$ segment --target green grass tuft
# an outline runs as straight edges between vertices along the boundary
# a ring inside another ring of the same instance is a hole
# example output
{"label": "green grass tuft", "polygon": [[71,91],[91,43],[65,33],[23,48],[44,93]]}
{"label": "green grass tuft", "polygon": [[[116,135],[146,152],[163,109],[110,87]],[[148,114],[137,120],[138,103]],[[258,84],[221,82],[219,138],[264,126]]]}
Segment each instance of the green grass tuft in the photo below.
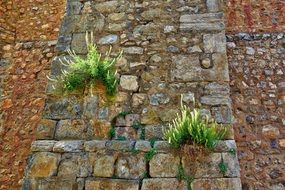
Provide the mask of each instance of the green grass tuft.
{"label": "green grass tuft", "polygon": [[[120,53],[116,58],[110,58],[110,54],[111,50],[104,56],[103,56],[98,52],[97,48],[93,43],[89,42],[88,35],[86,33],[86,41],[88,49],[88,53],[85,59],[77,55],[73,52],[69,50],[68,52],[72,59],[71,61],[67,61],[67,69],[63,71],[61,76],[56,79],[57,83],[57,87],[62,89],[64,93],[65,92],[71,92],[80,89],[84,88],[89,85],[95,85],[96,87],[96,82],[101,81],[106,88],[106,94],[109,96],[113,96],[116,94],[118,82],[116,75],[117,72],[115,68],[115,64],[122,54]],[[93,39],[92,33],[90,38]]]}
{"label": "green grass tuft", "polygon": [[213,121],[209,121],[208,117],[205,120],[201,114],[200,110],[196,109],[192,111],[186,106],[182,105],[181,110],[181,114],[177,115],[176,119],[174,119],[170,125],[168,130],[164,131],[164,138],[172,145],[177,148],[188,140],[192,140],[195,144],[199,144],[204,146],[208,149],[212,149],[216,146],[217,140],[223,139],[227,132],[227,128],[220,125]]}
{"label": "green grass tuft", "polygon": [[108,137],[111,139],[115,137],[116,133],[115,128],[116,127],[112,126],[109,131],[108,133]]}
{"label": "green grass tuft", "polygon": [[228,169],[228,165],[225,163],[224,163],[223,159],[219,164],[218,166],[220,171],[223,175],[225,175]]}
{"label": "green grass tuft", "polygon": [[186,174],[184,169],[182,165],[181,164],[178,168],[176,178],[181,181],[181,180],[185,180],[187,184],[187,190],[192,190],[192,189],[191,185],[194,179],[194,178],[187,175]]}

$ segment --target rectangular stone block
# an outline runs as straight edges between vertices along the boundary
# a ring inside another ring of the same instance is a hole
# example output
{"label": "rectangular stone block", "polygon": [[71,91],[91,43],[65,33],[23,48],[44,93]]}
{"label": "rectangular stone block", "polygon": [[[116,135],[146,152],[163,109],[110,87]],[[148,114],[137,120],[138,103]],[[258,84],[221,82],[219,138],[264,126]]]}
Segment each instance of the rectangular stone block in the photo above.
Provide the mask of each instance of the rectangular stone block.
{"label": "rectangular stone block", "polygon": [[187,189],[187,185],[184,181],[180,181],[174,178],[154,178],[150,179],[144,179],[143,181],[142,188],[140,189],[145,190],[185,190]]}
{"label": "rectangular stone block", "polygon": [[84,141],[77,140],[75,141],[59,141],[54,145],[53,150],[55,152],[81,152],[83,149],[83,145]]}
{"label": "rectangular stone block", "polygon": [[97,151],[102,150],[104,149],[107,141],[103,140],[94,140],[92,141],[86,141],[84,144],[84,150],[89,152],[93,152]]}
{"label": "rectangular stone block", "polygon": [[34,178],[25,180],[22,187],[22,190],[81,190],[79,189],[80,185],[78,181],[77,182],[75,177],[51,177],[47,178]]}
{"label": "rectangular stone block", "polygon": [[82,113],[82,101],[77,98],[78,97],[73,96],[72,97],[54,98],[50,97],[46,100],[46,104],[44,109],[43,118],[56,120],[67,119],[77,119],[81,117]]}
{"label": "rectangular stone block", "polygon": [[171,69],[171,79],[172,81],[183,82],[200,82],[205,81],[218,82],[218,81],[222,82],[229,81],[228,66],[225,54],[219,54],[219,56],[213,54],[212,57],[213,66],[211,68],[205,69],[201,67],[200,59],[198,55],[182,55],[174,56],[172,57],[173,69]]}
{"label": "rectangular stone block", "polygon": [[192,182],[191,186],[193,190],[231,190],[242,190],[240,178],[218,178],[216,179],[196,179]]}
{"label": "rectangular stone block", "polygon": [[119,156],[116,162],[116,169],[115,176],[120,177],[118,178],[133,179],[141,179],[143,178],[146,171],[146,162],[144,158],[144,154],[140,153],[141,154],[136,154],[134,155],[130,154],[126,154]]}
{"label": "rectangular stone block", "polygon": [[135,142],[136,141],[128,141],[112,140],[113,141],[108,141],[106,144],[106,148],[109,150],[130,150],[134,148]]}
{"label": "rectangular stone block", "polygon": [[44,119],[42,119],[39,124],[36,130],[36,138],[39,139],[52,139],[54,138],[54,134],[56,125],[56,121]]}
{"label": "rectangular stone block", "polygon": [[94,129],[92,125],[91,127],[91,124],[86,122],[83,120],[60,120],[57,125],[55,135],[55,139],[60,140],[86,140],[91,139],[95,136],[94,133]]}
{"label": "rectangular stone block", "polygon": [[100,177],[111,177],[114,175],[115,167],[115,162],[117,158],[117,154],[109,153],[110,154],[102,153],[98,153],[96,154],[92,154],[90,155],[90,159],[92,163],[93,167],[93,176]]}
{"label": "rectangular stone block", "polygon": [[150,169],[150,176],[153,177],[175,177],[177,174],[178,168],[180,163],[180,159],[179,157],[172,154],[159,153],[159,154],[154,155],[154,156],[150,161],[149,165]]}
{"label": "rectangular stone block", "polygon": [[31,151],[34,152],[42,152],[46,151],[44,152],[52,151],[53,149],[54,144],[58,141],[50,140],[39,140],[41,141],[36,141],[32,142],[31,147]]}
{"label": "rectangular stone block", "polygon": [[207,154],[187,155],[187,154],[182,157],[182,165],[187,175],[192,176],[196,178],[219,178],[223,177],[223,176],[219,169],[219,165],[222,161],[222,157],[220,153],[209,153],[211,154]]}
{"label": "rectangular stone block", "polygon": [[223,13],[207,13],[203,14],[192,14],[182,15],[180,18],[180,22],[185,23],[208,23],[220,21],[223,21]]}
{"label": "rectangular stone block", "polygon": [[222,153],[223,162],[227,165],[227,169],[225,175],[225,177],[240,177],[240,168],[238,159],[236,154],[228,153]]}
{"label": "rectangular stone block", "polygon": [[85,190],[139,190],[139,181],[135,180],[131,180],[113,179],[108,179],[99,178],[95,179],[89,179],[86,181]]}
{"label": "rectangular stone block", "polygon": [[180,24],[180,30],[184,32],[193,31],[220,31],[225,30],[225,24],[222,22],[217,22],[213,23],[184,23]]}

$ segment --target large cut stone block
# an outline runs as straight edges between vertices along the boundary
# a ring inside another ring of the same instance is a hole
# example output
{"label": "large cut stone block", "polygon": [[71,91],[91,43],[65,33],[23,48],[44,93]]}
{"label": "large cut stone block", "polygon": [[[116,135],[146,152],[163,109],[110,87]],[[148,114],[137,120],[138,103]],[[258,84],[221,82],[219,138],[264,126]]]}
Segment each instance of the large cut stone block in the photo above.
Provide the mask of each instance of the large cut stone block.
{"label": "large cut stone block", "polygon": [[223,13],[207,13],[205,14],[198,14],[182,15],[180,18],[180,23],[181,21],[180,28],[183,31],[195,31],[193,30],[200,31],[221,31],[225,29],[225,26],[223,20]]}
{"label": "large cut stone block", "polygon": [[204,49],[205,53],[226,53],[226,39],[225,32],[220,32],[222,33],[211,34],[207,34],[203,35],[203,37]]}
{"label": "large cut stone block", "polygon": [[92,167],[89,161],[88,156],[89,155],[83,154],[71,153],[67,153],[62,155],[62,158],[58,168],[58,176],[62,176],[66,177],[68,176],[85,177],[89,176],[92,172]]}
{"label": "large cut stone block", "polygon": [[242,189],[241,184],[241,182],[239,178],[222,178],[218,179],[218,178],[216,179],[196,179],[192,182],[191,186],[193,190],[231,190],[240,190]]}
{"label": "large cut stone block", "polygon": [[42,119],[39,124],[36,130],[36,138],[39,139],[53,139],[55,130],[56,122],[56,121],[44,119]]}
{"label": "large cut stone block", "polygon": [[73,119],[80,118],[82,114],[82,101],[77,98],[73,96],[74,97],[67,98],[65,97],[60,99],[54,98],[49,98],[46,100],[46,104],[44,110],[44,115],[43,117],[45,118],[57,120],[64,119]]}
{"label": "large cut stone block", "polygon": [[136,179],[143,178],[146,171],[146,162],[144,158],[143,154],[129,155],[131,154],[124,154],[126,155],[119,156],[119,157],[116,163],[116,170],[115,175],[119,177],[120,178],[132,179]]}
{"label": "large cut stone block", "polygon": [[222,161],[222,157],[220,153],[212,153],[208,155],[184,155],[182,158],[182,165],[185,170],[186,174],[190,176],[194,176],[196,178],[210,178],[223,177],[223,176],[219,169],[219,165]]}
{"label": "large cut stone block", "polygon": [[72,140],[79,140],[92,139],[90,138],[94,137],[94,131],[92,126],[88,123],[86,123],[82,120],[60,120],[56,129],[55,136],[55,138],[58,140],[65,140],[63,139]]}
{"label": "large cut stone block", "polygon": [[57,141],[51,140],[38,140],[40,141],[36,141],[32,142],[31,149],[31,151],[36,152],[42,152],[46,151],[46,152],[54,150],[53,149],[53,147],[56,142]]}
{"label": "large cut stone block", "polygon": [[60,160],[60,155],[58,154],[47,152],[38,152],[40,153],[35,153],[29,161],[29,171],[28,175],[31,177],[49,177],[55,175],[57,171],[58,164]]}
{"label": "large cut stone block", "polygon": [[173,178],[154,178],[152,179],[144,179],[143,182],[142,186],[142,190],[186,190],[187,188],[187,186],[185,182],[183,181],[178,181],[177,179]]}
{"label": "large cut stone block", "polygon": [[229,81],[228,66],[225,54],[221,54],[215,55],[214,53],[212,57],[213,63],[213,67],[208,69],[203,69],[200,64],[199,56],[197,55],[182,55],[174,56],[173,55],[172,60],[174,67],[171,71],[171,80],[174,81],[190,82],[209,81]]}
{"label": "large cut stone block", "polygon": [[240,169],[239,163],[236,155],[231,153],[222,153],[223,162],[227,165],[227,170],[225,174],[225,177],[240,177],[240,173],[239,169]]}
{"label": "large cut stone block", "polygon": [[114,167],[117,155],[109,154],[97,154],[92,158],[93,160],[93,176],[100,177],[111,177],[114,175],[114,171],[115,167]]}
{"label": "large cut stone block", "polygon": [[25,180],[22,187],[22,190],[81,190],[80,188],[80,184],[76,178],[74,177],[51,177],[47,178],[33,178]]}
{"label": "large cut stone block", "polygon": [[150,166],[150,176],[153,177],[175,177],[177,173],[178,167],[180,163],[180,158],[177,156],[172,155],[174,154],[166,154],[158,153],[160,154],[156,154],[152,159],[149,164]]}
{"label": "large cut stone block", "polygon": [[83,149],[83,141],[77,140],[73,140],[75,141],[59,141],[54,145],[53,150],[55,152],[81,152]]}
{"label": "large cut stone block", "polygon": [[112,179],[102,179],[99,178],[95,179],[88,179],[86,182],[85,190],[139,190],[139,181],[134,180],[130,180]]}

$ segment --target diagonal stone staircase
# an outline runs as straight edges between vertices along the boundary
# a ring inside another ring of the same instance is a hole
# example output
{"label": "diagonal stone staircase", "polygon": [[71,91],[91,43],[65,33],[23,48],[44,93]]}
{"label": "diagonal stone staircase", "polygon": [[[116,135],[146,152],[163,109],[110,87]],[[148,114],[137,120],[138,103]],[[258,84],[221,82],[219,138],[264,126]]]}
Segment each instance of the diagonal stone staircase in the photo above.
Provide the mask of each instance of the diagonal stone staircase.
{"label": "diagonal stone staircase", "polygon": [[[195,190],[241,190],[239,165],[235,151],[236,145],[232,134],[224,141],[220,141],[213,152],[206,153],[196,146],[187,145],[181,150],[173,149],[163,138],[162,131],[178,112],[182,93],[184,103],[191,106],[193,97],[202,104],[203,112],[223,124],[231,124],[232,120],[228,70],[223,16],[220,0],[170,1],[161,0],[155,1],[134,1],[130,0],[94,1],[67,0],[66,11],[61,28],[57,46],[58,56],[54,60],[51,67],[51,78],[58,76],[65,67],[59,61],[71,59],[66,50],[71,49],[83,57],[87,52],[85,37],[86,31],[93,31],[95,40],[100,52],[107,52],[112,45],[114,53],[124,49],[124,54],[117,65],[120,76],[119,92],[114,102],[109,102],[104,96],[100,87],[88,89],[65,96],[59,95],[52,90],[52,80],[48,86],[45,110],[37,130],[37,140],[32,143],[31,152],[24,178],[23,190],[48,190],[52,189],[89,190],[182,190],[191,188]],[[177,178],[177,173],[181,167],[192,180],[191,184]],[[226,163],[227,169],[224,173],[220,171],[219,163]],[[109,133],[113,129],[115,135],[110,138]]]}

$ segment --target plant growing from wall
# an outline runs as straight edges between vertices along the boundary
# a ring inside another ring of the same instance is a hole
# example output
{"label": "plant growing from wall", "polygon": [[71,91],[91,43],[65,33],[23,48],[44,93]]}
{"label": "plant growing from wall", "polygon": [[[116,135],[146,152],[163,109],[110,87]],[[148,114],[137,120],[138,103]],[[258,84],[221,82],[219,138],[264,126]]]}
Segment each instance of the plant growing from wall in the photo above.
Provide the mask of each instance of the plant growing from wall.
{"label": "plant growing from wall", "polygon": [[182,165],[179,165],[176,176],[178,180],[185,180],[185,181],[187,184],[187,188],[188,190],[192,190],[192,189],[191,185],[194,179],[194,178],[187,175],[186,174],[184,169]]}
{"label": "plant growing from wall", "polygon": [[181,114],[177,114],[177,116],[172,122],[169,127],[164,133],[164,138],[172,145],[177,148],[184,143],[191,140],[193,143],[202,145],[206,148],[211,150],[216,146],[217,140],[223,139],[227,132],[227,128],[223,126],[219,125],[214,121],[209,121],[208,117],[204,118],[201,113],[200,109],[195,109],[191,110],[185,105],[181,104]]}
{"label": "plant growing from wall", "polygon": [[69,93],[76,90],[85,88],[87,86],[95,86],[100,80],[106,88],[106,94],[109,96],[114,96],[116,93],[118,82],[116,75],[117,72],[115,68],[116,61],[122,56],[122,51],[118,56],[114,58],[110,58],[111,49],[107,52],[105,56],[99,53],[97,47],[93,43],[93,35],[91,32],[90,42],[88,33],[86,33],[86,41],[88,52],[86,58],[82,58],[73,51],[69,50],[68,52],[72,59],[67,61],[67,63],[60,62],[68,68],[62,71],[62,73],[56,80],[57,84],[55,84],[65,92]]}

